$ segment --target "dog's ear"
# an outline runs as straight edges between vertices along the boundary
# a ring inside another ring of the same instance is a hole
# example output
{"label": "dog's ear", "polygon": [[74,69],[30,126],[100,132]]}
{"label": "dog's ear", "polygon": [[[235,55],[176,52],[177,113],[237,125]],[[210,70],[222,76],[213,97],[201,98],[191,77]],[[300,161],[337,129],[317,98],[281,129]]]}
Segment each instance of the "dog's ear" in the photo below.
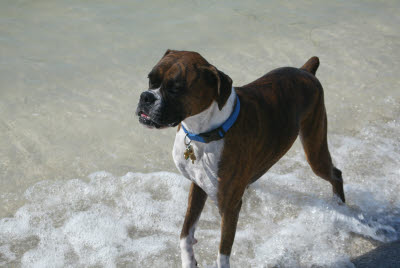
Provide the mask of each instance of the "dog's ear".
{"label": "dog's ear", "polygon": [[220,111],[225,104],[229,97],[231,93],[232,87],[232,79],[227,75],[221,71],[217,70],[220,81],[220,85],[218,93],[218,97],[217,101]]}
{"label": "dog's ear", "polygon": [[232,79],[227,75],[213,66],[211,65],[208,67],[203,67],[204,75],[206,82],[215,86],[216,88],[216,99],[218,106],[218,107],[221,111],[222,108],[225,104],[230,95],[232,86]]}
{"label": "dog's ear", "polygon": [[167,50],[163,56],[164,57],[171,53],[175,52],[177,51],[173,50],[167,49]]}

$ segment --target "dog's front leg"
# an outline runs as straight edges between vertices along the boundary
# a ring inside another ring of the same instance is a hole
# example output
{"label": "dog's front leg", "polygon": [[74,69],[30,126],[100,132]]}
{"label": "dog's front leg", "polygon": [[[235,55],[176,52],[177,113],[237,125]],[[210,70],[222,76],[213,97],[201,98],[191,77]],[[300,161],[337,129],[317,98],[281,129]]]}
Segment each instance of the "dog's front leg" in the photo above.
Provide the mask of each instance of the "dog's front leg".
{"label": "dog's front leg", "polygon": [[192,183],[189,194],[188,202],[188,206],[180,238],[181,257],[182,263],[182,268],[190,268],[197,267],[197,263],[194,256],[193,245],[197,242],[194,237],[195,228],[198,220],[203,209],[205,202],[207,198],[207,194],[199,187],[194,183]]}
{"label": "dog's front leg", "polygon": [[219,251],[218,255],[217,264],[218,268],[229,268],[230,266],[229,259],[231,251],[235,236],[237,223],[240,210],[241,209],[242,201],[240,200],[235,206],[224,209],[224,211],[221,211],[222,220],[221,223],[221,238]]}

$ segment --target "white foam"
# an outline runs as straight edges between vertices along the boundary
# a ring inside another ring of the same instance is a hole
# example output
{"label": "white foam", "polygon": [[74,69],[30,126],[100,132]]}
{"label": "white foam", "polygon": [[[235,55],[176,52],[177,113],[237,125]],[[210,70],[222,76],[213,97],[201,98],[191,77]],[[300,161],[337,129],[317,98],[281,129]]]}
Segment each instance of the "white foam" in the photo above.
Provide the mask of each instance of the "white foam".
{"label": "white foam", "polygon": [[[90,181],[76,180],[53,182],[44,181],[37,184],[27,190],[26,196],[28,203],[19,209],[13,218],[5,218],[0,220],[0,265],[9,263],[17,259],[16,255],[22,255],[20,260],[23,267],[42,267],[50,264],[55,267],[83,265],[83,266],[98,265],[109,267],[115,267],[120,262],[127,262],[135,264],[147,263],[149,258],[154,258],[163,251],[167,251],[171,245],[176,246],[172,241],[177,241],[180,226],[186,200],[187,184],[182,184],[182,177],[169,173],[156,173],[152,174],[130,173],[122,177],[117,177],[105,172],[97,172],[89,176]],[[30,248],[24,248],[22,243],[27,240],[35,241]],[[14,244],[21,244],[19,247],[9,248]]]}
{"label": "white foam", "polygon": [[[334,267],[351,267],[350,258],[375,246],[370,241],[389,242],[400,238],[400,187],[398,182],[400,158],[399,141],[382,135],[382,128],[371,126],[352,138],[333,134],[330,139],[331,151],[337,165],[343,172],[348,206],[341,206],[332,198],[330,185],[313,174],[305,161],[302,150],[294,149],[263,177],[249,188],[245,195],[230,262],[232,266],[257,267],[272,265],[283,267],[308,267],[315,265]],[[0,266],[16,264],[26,267],[75,267],[86,266],[121,267],[180,267],[179,236],[186,207],[189,182],[180,175],[164,172],[146,174],[140,173],[129,173],[121,177],[105,172],[97,172],[89,175],[87,180],[77,179],[58,181],[42,181],[29,188],[25,193],[26,202],[12,217],[0,219]],[[196,234],[198,241],[194,248],[197,260],[205,266],[215,264],[218,249],[220,217],[213,203],[208,201],[199,222]],[[399,123],[390,122],[384,125],[385,132],[399,130]]]}

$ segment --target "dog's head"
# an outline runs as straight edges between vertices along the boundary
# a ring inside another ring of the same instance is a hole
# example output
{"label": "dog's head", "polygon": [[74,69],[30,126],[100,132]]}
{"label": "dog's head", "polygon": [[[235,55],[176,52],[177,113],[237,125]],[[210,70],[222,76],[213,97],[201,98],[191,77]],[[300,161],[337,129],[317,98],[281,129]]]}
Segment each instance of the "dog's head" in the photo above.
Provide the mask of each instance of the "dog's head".
{"label": "dog's head", "polygon": [[167,50],[165,54],[148,75],[149,81],[149,89],[141,94],[136,113],[139,118],[139,122],[150,128],[162,128],[177,125],[186,118],[198,114],[205,110],[211,105],[213,101],[217,102],[219,109],[222,109],[230,94],[232,85],[232,80],[228,76],[211,65],[198,53],[194,52],[184,51]]}

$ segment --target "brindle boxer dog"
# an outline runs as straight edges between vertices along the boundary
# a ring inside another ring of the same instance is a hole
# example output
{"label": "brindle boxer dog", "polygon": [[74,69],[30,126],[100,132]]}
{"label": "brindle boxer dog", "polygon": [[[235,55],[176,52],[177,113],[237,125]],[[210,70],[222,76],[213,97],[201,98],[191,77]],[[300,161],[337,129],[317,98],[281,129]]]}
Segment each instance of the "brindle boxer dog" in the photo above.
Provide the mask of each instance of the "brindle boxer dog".
{"label": "brindle boxer dog", "polygon": [[324,103],[323,89],[315,74],[319,64],[318,57],[313,57],[300,68],[285,67],[274,70],[247,85],[233,88],[231,78],[206,61],[201,55],[195,52],[168,50],[148,75],[149,81],[149,89],[141,94],[136,113],[141,123],[150,128],[178,127],[173,150],[173,156],[176,166],[185,177],[192,181],[188,201],[188,206],[181,234],[181,254],[183,267],[196,267],[197,263],[194,256],[193,245],[197,242],[194,236],[195,227],[208,196],[215,202],[222,218],[221,227],[221,238],[217,262],[218,267],[229,267],[229,258],[234,239],[239,212],[242,204],[242,197],[247,186],[259,178],[287,152],[299,134],[306,154],[307,160],[315,174],[331,183],[334,192],[343,202],[345,201],[341,171],[333,166],[327,143],[327,118]]}

